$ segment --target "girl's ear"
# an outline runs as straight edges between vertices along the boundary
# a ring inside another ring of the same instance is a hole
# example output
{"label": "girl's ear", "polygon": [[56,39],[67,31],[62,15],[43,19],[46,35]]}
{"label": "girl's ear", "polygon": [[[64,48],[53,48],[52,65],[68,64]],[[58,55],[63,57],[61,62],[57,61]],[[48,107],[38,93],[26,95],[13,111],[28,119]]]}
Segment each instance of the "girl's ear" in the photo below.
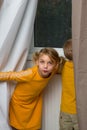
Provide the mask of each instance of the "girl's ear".
{"label": "girl's ear", "polygon": [[59,63],[57,63],[55,67],[56,73],[58,71]]}
{"label": "girl's ear", "polygon": [[39,62],[37,61],[39,60],[35,61],[35,63],[38,67]]}

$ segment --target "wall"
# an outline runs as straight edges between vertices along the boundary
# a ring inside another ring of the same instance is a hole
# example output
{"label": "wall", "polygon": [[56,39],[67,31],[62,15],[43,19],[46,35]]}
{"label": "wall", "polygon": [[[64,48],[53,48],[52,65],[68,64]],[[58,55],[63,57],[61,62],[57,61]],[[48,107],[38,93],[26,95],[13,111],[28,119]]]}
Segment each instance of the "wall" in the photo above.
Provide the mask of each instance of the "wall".
{"label": "wall", "polygon": [[51,81],[48,85],[44,92],[44,98],[43,111],[42,126],[42,130],[59,130],[59,117],[60,107],[61,91],[61,84],[60,80],[61,82],[61,77],[59,75],[55,75]]}

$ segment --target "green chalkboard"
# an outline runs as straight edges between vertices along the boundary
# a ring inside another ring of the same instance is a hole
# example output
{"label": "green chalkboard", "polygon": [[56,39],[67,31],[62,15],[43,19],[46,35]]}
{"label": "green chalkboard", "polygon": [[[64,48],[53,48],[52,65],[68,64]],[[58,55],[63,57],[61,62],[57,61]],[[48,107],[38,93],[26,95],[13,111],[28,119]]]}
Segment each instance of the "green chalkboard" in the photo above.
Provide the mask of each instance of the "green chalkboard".
{"label": "green chalkboard", "polygon": [[72,3],[71,1],[73,0],[39,0],[38,3],[36,16],[34,30],[34,46],[37,47],[56,47],[60,48],[63,47],[64,42],[69,38],[73,37],[72,36],[71,20],[72,8]]}

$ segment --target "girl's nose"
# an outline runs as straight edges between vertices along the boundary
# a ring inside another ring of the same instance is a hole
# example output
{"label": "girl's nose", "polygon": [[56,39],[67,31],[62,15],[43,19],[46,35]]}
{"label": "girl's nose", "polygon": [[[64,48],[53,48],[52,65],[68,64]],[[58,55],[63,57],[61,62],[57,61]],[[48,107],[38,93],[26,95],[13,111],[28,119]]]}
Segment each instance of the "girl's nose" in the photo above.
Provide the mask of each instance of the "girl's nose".
{"label": "girl's nose", "polygon": [[46,62],[44,65],[44,66],[46,69],[48,65],[47,64]]}

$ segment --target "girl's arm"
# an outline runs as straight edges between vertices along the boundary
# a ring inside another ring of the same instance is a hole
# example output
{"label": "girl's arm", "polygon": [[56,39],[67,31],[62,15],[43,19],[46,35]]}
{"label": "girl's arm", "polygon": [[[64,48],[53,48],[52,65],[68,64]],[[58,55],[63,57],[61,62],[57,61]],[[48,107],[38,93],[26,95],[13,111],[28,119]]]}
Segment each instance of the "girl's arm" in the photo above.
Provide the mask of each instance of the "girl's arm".
{"label": "girl's arm", "polygon": [[33,74],[32,69],[27,69],[27,70],[16,72],[12,71],[8,72],[0,72],[0,81],[11,81],[24,82],[29,82],[31,79]]}

